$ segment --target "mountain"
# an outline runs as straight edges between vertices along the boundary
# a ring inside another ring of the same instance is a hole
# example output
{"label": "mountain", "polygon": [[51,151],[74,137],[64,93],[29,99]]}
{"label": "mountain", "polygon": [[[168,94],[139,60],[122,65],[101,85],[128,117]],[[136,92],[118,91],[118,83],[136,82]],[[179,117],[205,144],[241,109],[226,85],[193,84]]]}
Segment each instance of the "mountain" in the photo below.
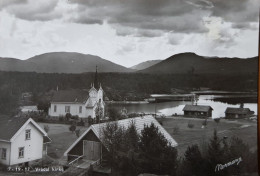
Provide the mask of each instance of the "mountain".
{"label": "mountain", "polygon": [[146,61],[138,64],[131,67],[129,68],[136,70],[142,70],[152,66],[156,64],[157,64],[163,60],[148,60],[150,61]]}
{"label": "mountain", "polygon": [[34,63],[29,62],[25,62],[25,61],[13,58],[0,58],[0,70],[3,71],[14,71],[25,72],[29,70],[35,70],[36,66]]}
{"label": "mountain", "polygon": [[28,72],[51,73],[77,73],[90,72],[94,72],[97,65],[99,72],[130,72],[134,70],[122,66],[101,58],[97,56],[91,55],[87,55],[78,53],[64,52],[54,52],[52,53],[47,53],[35,56],[26,60],[22,60],[10,58],[0,58],[0,71],[15,71]]}
{"label": "mountain", "polygon": [[185,74],[189,73],[200,74],[237,74],[254,73],[258,73],[258,57],[248,58],[249,59],[233,58],[227,58],[209,57],[205,57],[197,55],[193,53],[180,53],[182,54],[177,54],[170,57],[163,61],[148,68],[138,71],[144,73],[156,73],[161,74],[159,73],[170,74]]}

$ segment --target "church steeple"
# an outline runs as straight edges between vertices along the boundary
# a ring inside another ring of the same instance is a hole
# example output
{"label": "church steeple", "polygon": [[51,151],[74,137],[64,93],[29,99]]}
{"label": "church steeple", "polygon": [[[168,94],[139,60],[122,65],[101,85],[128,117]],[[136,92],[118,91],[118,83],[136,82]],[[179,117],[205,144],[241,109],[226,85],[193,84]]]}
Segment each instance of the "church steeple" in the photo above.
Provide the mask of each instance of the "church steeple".
{"label": "church steeple", "polygon": [[94,88],[98,90],[98,72],[97,71],[98,67],[96,65],[96,71],[94,79]]}

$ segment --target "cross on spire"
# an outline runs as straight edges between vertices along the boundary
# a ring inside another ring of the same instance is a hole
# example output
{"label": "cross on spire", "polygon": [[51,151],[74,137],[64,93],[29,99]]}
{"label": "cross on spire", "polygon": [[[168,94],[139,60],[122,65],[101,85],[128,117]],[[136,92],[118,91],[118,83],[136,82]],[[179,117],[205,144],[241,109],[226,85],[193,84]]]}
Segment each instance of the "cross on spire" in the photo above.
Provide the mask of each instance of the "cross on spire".
{"label": "cross on spire", "polygon": [[94,86],[97,90],[98,88],[98,71],[97,73],[98,66],[96,64],[96,71],[94,79]]}

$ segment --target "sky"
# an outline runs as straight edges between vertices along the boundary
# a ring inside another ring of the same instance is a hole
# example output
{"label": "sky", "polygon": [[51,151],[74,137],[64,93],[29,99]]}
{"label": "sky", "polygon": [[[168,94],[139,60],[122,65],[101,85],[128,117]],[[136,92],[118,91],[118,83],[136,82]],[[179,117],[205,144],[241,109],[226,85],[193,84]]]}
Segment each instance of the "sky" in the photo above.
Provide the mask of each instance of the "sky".
{"label": "sky", "polygon": [[238,57],[245,58],[258,56],[259,13],[259,0],[0,0],[0,57],[10,57],[24,60],[37,55],[49,52],[57,52],[62,51],[96,55],[113,62],[124,66],[129,67],[147,60],[165,59],[172,55],[185,52],[193,52],[199,55],[206,56],[231,57]]}

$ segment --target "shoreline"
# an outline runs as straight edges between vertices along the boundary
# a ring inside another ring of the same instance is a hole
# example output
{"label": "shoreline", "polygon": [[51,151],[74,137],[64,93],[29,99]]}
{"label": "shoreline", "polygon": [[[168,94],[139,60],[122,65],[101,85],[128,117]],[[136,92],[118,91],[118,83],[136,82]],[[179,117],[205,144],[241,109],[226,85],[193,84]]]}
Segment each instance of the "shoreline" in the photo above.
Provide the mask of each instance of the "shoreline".
{"label": "shoreline", "polygon": [[144,101],[105,101],[105,103],[110,104],[147,104],[150,102]]}

